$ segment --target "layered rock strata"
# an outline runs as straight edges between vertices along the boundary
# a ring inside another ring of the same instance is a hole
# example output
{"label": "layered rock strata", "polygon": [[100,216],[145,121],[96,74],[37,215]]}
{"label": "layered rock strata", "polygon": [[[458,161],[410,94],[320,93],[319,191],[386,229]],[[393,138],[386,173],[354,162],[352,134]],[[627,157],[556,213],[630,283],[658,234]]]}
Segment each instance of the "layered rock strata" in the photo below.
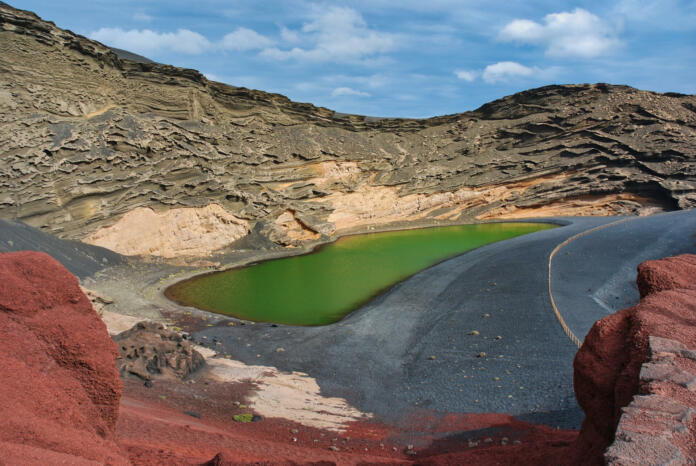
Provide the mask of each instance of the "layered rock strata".
{"label": "layered rock strata", "polygon": [[[101,44],[59,28],[30,13],[0,3],[0,148],[0,218],[17,218],[61,237],[90,241],[126,254],[204,255],[230,243],[257,226],[278,244],[296,245],[319,237],[388,223],[419,220],[433,222],[553,215],[635,214],[696,206],[694,150],[696,143],[696,97],[640,91],[625,86],[595,85],[548,86],[499,99],[471,112],[419,120],[373,118],[346,114],[291,101],[283,96],[212,82],[196,71],[123,58]],[[183,248],[181,236],[163,220],[185,213],[187,232],[205,232],[206,239],[191,249]],[[162,227],[140,222],[141,229],[130,220],[146,215]]]}
{"label": "layered rock strata", "polygon": [[627,465],[636,464],[690,464],[696,457],[696,255],[683,255],[656,261],[647,261],[639,266],[637,280],[642,298],[638,305],[602,319],[592,327],[574,361],[576,398],[587,414],[574,449],[578,463]]}

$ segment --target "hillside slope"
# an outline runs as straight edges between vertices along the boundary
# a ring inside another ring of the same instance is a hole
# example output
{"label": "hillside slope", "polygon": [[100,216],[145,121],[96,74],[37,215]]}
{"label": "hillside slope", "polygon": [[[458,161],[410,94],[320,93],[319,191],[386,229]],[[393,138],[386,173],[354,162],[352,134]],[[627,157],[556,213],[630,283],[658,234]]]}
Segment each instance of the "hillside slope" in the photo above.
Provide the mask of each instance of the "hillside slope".
{"label": "hillside slope", "polygon": [[124,254],[203,255],[223,247],[255,229],[279,244],[295,245],[327,235],[396,222],[420,220],[447,221],[553,215],[637,214],[696,206],[696,96],[645,92],[624,86],[596,85],[547,86],[506,97],[470,112],[422,120],[382,119],[339,114],[327,109],[291,101],[283,96],[211,82],[194,70],[121,59],[106,46],[63,30],[31,13],[0,5],[0,218],[15,218],[63,238],[83,240]]}

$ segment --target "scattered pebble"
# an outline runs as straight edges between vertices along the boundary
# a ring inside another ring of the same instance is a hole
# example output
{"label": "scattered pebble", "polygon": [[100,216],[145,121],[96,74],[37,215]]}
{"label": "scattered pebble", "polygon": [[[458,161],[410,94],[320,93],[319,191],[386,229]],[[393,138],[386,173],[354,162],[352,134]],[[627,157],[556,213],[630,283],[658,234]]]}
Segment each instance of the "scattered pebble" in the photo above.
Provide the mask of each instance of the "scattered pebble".
{"label": "scattered pebble", "polygon": [[436,356],[432,355],[427,359],[431,360],[435,360],[436,358]]}
{"label": "scattered pebble", "polygon": [[485,313],[484,315],[483,313],[483,318],[490,318],[490,314],[489,313]]}
{"label": "scattered pebble", "polygon": [[500,377],[493,377],[494,382],[495,381],[499,381],[500,379]]}
{"label": "scattered pebble", "polygon": [[148,380],[143,384],[146,388],[152,388],[153,384],[152,385],[152,381]]}
{"label": "scattered pebble", "polygon": [[499,335],[495,337],[495,340],[501,340],[502,338],[503,337]]}
{"label": "scattered pebble", "polygon": [[297,442],[297,438],[296,437],[292,437],[292,442]]}
{"label": "scattered pebble", "polygon": [[493,439],[489,437],[483,440],[484,443],[492,443],[493,441]]}
{"label": "scattered pebble", "polygon": [[291,429],[291,433],[293,434],[297,434],[299,432],[298,429]]}
{"label": "scattered pebble", "polygon": [[275,350],[278,353],[285,352],[285,349],[282,347],[280,347]]}
{"label": "scattered pebble", "polygon": [[480,334],[479,331],[475,330],[473,330],[468,334],[471,335],[476,336]]}
{"label": "scattered pebble", "polygon": [[477,357],[480,358],[486,357],[486,353],[485,352],[481,352],[479,353],[478,353]]}
{"label": "scattered pebble", "polygon": [[521,441],[519,440],[514,440],[513,443],[513,445],[520,445],[521,443]]}
{"label": "scattered pebble", "polygon": [[332,445],[330,447],[329,445],[329,450],[337,452],[341,450],[337,447],[338,446]]}

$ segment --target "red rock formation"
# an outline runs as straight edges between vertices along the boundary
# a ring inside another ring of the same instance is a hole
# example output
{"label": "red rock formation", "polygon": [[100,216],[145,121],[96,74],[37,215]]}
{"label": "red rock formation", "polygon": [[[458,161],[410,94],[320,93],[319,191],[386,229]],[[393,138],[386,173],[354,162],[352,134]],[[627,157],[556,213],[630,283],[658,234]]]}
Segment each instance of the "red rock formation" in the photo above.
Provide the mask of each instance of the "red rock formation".
{"label": "red rock formation", "polygon": [[[574,361],[576,398],[587,414],[579,436],[573,448],[573,456],[578,464],[604,464],[604,451],[614,440],[623,409],[638,395],[666,392],[677,398],[678,391],[669,380],[663,380],[658,384],[641,383],[641,367],[650,360],[650,337],[666,338],[680,343],[690,350],[696,348],[696,255],[684,255],[655,261],[647,261],[639,266],[638,284],[642,298],[638,305],[618,312],[599,321],[592,327]],[[694,403],[691,407],[696,409],[696,398],[687,394],[685,404]],[[695,428],[692,422],[691,431]]]}
{"label": "red rock formation", "polygon": [[33,252],[0,254],[0,337],[3,347],[0,357],[0,446],[3,464],[85,464],[95,462],[114,464],[129,464],[114,439],[122,386],[115,366],[116,348],[108,336],[105,326],[80,288],[77,279],[48,254]]}

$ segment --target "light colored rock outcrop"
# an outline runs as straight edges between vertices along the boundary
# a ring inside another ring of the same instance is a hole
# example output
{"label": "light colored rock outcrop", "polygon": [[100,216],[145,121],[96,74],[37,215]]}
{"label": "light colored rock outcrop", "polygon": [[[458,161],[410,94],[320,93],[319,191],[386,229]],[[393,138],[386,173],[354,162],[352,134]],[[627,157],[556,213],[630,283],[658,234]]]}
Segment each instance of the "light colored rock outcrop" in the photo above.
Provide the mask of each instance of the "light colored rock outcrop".
{"label": "light colored rock outcrop", "polygon": [[249,231],[249,223],[231,214],[215,203],[201,208],[175,208],[158,213],[149,208],[137,208],[127,213],[112,226],[100,229],[88,237],[85,242],[106,248],[124,255],[150,255],[168,258],[180,256],[203,256],[221,248],[246,235]]}

